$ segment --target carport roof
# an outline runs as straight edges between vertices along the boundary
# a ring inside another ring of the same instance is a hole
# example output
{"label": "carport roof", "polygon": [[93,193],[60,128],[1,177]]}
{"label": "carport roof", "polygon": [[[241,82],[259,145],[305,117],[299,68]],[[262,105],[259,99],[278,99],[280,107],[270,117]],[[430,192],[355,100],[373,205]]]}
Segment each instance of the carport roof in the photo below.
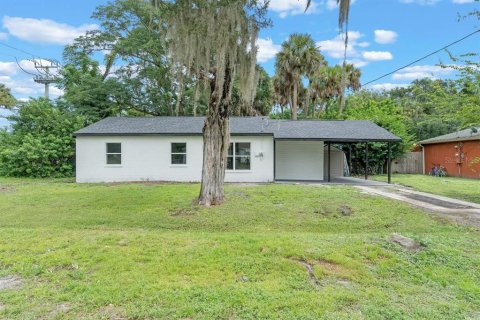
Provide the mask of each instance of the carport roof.
{"label": "carport roof", "polygon": [[[270,135],[279,140],[319,140],[337,142],[353,142],[372,141],[386,142],[401,141],[400,138],[370,121],[364,120],[276,120],[265,117],[231,117],[230,122],[231,135]],[[178,135],[182,136],[195,135],[201,135],[205,117],[109,117],[84,128],[74,133],[75,136],[130,136],[153,135]]]}

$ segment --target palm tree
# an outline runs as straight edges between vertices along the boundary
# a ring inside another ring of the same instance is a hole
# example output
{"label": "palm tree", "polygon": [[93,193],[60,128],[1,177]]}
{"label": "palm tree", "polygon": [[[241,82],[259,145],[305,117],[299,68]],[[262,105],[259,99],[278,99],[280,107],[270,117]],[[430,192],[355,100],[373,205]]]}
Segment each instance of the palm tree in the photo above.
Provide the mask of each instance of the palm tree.
{"label": "palm tree", "polygon": [[275,67],[277,76],[287,82],[291,83],[292,90],[289,92],[289,103],[291,107],[291,119],[296,121],[297,117],[299,92],[302,85],[302,77],[305,76],[307,71],[312,65],[319,66],[323,58],[310,35],[306,34],[292,34],[287,41],[283,42],[281,51],[277,54]]}
{"label": "palm tree", "polygon": [[[347,88],[351,90],[356,91],[360,89],[360,83],[361,71],[351,64],[345,64],[344,68],[338,65],[331,67],[324,66],[318,69],[313,75],[311,84],[312,90],[312,95],[315,100],[320,102],[323,106],[328,100],[340,98],[344,89]],[[338,111],[343,112],[343,109]]]}
{"label": "palm tree", "polygon": [[328,65],[324,57],[324,56],[319,53],[315,47],[317,54],[313,55],[311,59],[310,58],[310,63],[305,66],[305,74],[308,80],[308,86],[306,90],[305,106],[304,108],[305,118],[308,118],[309,114],[310,104],[310,100],[312,97],[313,92],[312,83],[315,77],[318,70]]}
{"label": "palm tree", "polygon": [[284,76],[286,75],[279,74],[275,74],[272,81],[273,82],[274,104],[280,106],[282,116],[284,112],[284,108],[289,105],[289,98],[292,92],[290,80]]}

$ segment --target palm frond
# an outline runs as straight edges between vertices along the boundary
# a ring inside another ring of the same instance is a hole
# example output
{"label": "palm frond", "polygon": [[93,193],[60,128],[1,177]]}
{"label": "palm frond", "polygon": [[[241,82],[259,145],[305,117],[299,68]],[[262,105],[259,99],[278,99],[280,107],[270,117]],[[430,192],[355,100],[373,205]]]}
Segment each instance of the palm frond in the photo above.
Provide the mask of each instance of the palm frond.
{"label": "palm frond", "polygon": [[306,8],[305,9],[305,13],[307,11],[311,4],[311,0],[307,0]]}

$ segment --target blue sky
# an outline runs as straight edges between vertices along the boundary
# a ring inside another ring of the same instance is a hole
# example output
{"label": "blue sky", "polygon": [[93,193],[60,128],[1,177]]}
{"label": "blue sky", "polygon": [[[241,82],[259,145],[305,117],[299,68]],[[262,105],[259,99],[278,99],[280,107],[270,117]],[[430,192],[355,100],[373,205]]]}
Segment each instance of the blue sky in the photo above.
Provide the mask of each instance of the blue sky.
{"label": "blue sky", "polygon": [[[356,0],[351,8],[350,19],[350,43],[348,59],[362,69],[362,84],[462,37],[480,27],[480,22],[473,19],[458,21],[458,14],[464,14],[480,7],[480,3],[471,0]],[[63,0],[2,0],[0,11],[0,43],[13,46],[39,57],[61,60],[63,47],[86,30],[98,27],[97,22],[89,18],[95,7],[107,2],[103,0],[84,0],[75,2]],[[261,31],[259,42],[260,51],[259,60],[269,73],[273,73],[274,57],[282,42],[292,33],[310,33],[330,63],[339,63],[342,52],[342,41],[337,28],[337,10],[334,0],[315,0],[311,9],[305,14],[303,10],[305,0],[271,0],[269,15],[273,21],[273,27]],[[32,66],[25,60],[32,57],[28,54],[12,49],[0,44],[0,82],[11,88],[14,95],[20,99],[43,95],[43,85],[34,83],[30,76],[19,70],[15,62],[16,57],[25,69],[32,70]],[[442,52],[412,67],[376,82],[371,88],[376,89],[405,85],[418,78],[427,77],[447,78],[455,76],[453,71],[442,69],[436,66],[439,62],[450,63],[448,55]],[[451,48],[452,53],[480,52],[480,33]],[[59,89],[51,88],[52,96],[57,96],[63,93]]]}

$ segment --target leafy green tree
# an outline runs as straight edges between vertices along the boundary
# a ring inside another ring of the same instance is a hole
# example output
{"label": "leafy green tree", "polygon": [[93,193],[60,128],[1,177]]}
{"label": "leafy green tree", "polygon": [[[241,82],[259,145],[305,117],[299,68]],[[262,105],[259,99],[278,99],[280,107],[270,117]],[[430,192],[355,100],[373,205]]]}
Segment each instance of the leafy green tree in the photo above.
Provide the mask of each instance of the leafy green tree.
{"label": "leafy green tree", "polygon": [[8,176],[37,177],[59,177],[72,176],[74,172],[74,156],[75,152],[73,132],[83,127],[85,119],[69,112],[60,109],[47,100],[41,98],[37,100],[33,99],[18,109],[18,114],[8,117],[12,122],[12,128],[10,132],[0,130],[0,174]]}
{"label": "leafy green tree", "polygon": [[9,88],[8,88],[3,84],[0,83],[0,107],[10,108],[10,107],[14,106],[17,102],[16,100],[11,93]]}
{"label": "leafy green tree", "polygon": [[[347,103],[348,107],[342,116],[346,119],[361,120],[369,120],[398,136],[402,139],[403,142],[392,144],[392,159],[399,157],[413,147],[413,138],[410,132],[411,126],[411,120],[404,114],[402,109],[393,100],[374,93],[366,92],[362,92],[348,98]],[[386,163],[388,152],[388,146],[384,143],[369,143],[369,173],[377,173],[382,171]],[[365,160],[364,156],[365,150],[365,144],[357,144],[352,147],[352,172],[358,174],[364,173]]]}
{"label": "leafy green tree", "polygon": [[463,64],[459,78],[455,80],[442,80],[422,79],[416,80],[409,86],[405,88],[398,88],[390,91],[385,94],[393,99],[402,107],[404,114],[411,118],[413,122],[412,131],[418,141],[453,132],[471,126],[479,125],[480,113],[480,77],[478,72],[473,69],[462,68],[468,64]]}
{"label": "leafy green tree", "polygon": [[[158,10],[152,5],[161,1],[116,0],[97,7],[92,16],[100,22],[101,29],[89,31],[83,36],[77,38],[73,44],[66,47],[64,53],[65,61],[74,66],[80,66],[85,56],[92,58],[99,55],[104,57],[104,69],[95,74],[95,81],[103,88],[108,92],[114,82],[112,78],[116,81],[115,91],[116,95],[110,94],[114,101],[118,99],[118,107],[122,107],[122,112],[138,115],[167,115],[184,114],[186,110],[192,110],[187,103],[191,103],[194,91],[190,90],[190,85],[187,80],[184,87],[178,88],[178,82],[174,84],[171,66],[167,53],[168,48],[166,38],[167,30],[165,12]],[[124,89],[119,92],[119,85]],[[108,82],[104,85],[98,81]],[[99,98],[106,95],[101,94]]]}
{"label": "leafy green tree", "polygon": [[100,69],[98,62],[94,60],[82,53],[75,56],[77,60],[71,61],[62,69],[61,74],[60,86],[66,91],[63,97],[67,104],[70,108],[79,114],[86,117],[91,122],[97,121],[106,117],[120,114],[127,111],[125,106],[128,99],[127,96],[126,87],[115,78],[106,78]]}

